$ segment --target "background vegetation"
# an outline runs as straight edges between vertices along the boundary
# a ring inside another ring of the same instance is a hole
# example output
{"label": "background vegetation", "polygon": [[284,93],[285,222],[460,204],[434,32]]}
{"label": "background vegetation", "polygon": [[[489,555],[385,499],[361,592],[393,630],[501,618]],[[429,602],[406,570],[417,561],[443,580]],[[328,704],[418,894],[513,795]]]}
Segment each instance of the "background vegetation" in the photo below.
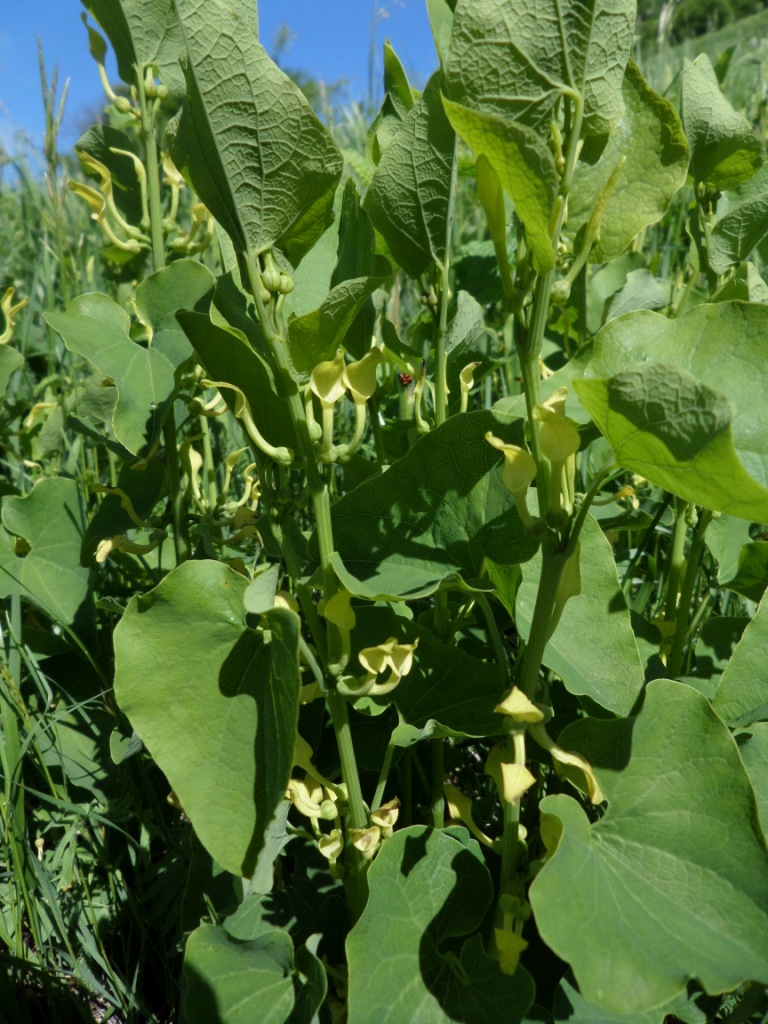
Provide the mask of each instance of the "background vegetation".
{"label": "background vegetation", "polygon": [[[144,752],[112,698],[112,629],[129,598],[157,583],[164,568],[151,553],[125,551],[93,568],[97,600],[88,618],[63,629],[52,615],[25,603],[10,574],[0,572],[2,651],[2,790],[0,800],[0,1017],[9,1023],[85,1021],[165,1022],[177,1019],[182,938],[205,910],[195,873],[209,870],[163,776]],[[48,125],[42,153],[6,157],[0,180],[0,296],[12,288],[0,327],[13,320],[18,363],[1,347],[0,373],[9,381],[0,416],[0,495],[27,494],[42,476],[78,482],[71,508],[76,533],[40,514],[39,532],[51,531],[52,543],[80,545],[79,532],[97,515],[107,489],[121,486],[119,461],[109,446],[92,443],[114,398],[108,381],[69,349],[42,318],[85,291],[102,291],[124,303],[142,271],[141,260],[106,245],[85,204],[68,190],[69,181],[84,177],[75,158],[56,149],[63,104],[55,81],[41,70]],[[682,55],[703,50],[712,56],[725,93],[764,138],[768,55],[765,4],[756,0],[683,0],[675,5],[641,0],[638,54],[653,87],[674,97]],[[608,272],[593,267],[587,285],[586,322],[551,324],[550,367],[556,370],[562,350],[594,331],[632,273],[643,271],[656,283],[656,308],[692,306],[706,293],[688,267],[690,192],[683,189],[663,223],[648,230]],[[617,544],[617,562],[626,577],[633,613],[652,620],[663,603],[671,538],[669,508],[655,495],[647,496],[655,529],[643,552],[631,533]],[[462,178],[457,208],[455,282],[488,308],[491,328],[502,329],[499,283],[490,272],[492,250],[474,200],[474,182]],[[304,78],[300,83],[332,128],[354,177],[366,185],[373,169],[366,155],[366,132],[375,112],[360,106],[335,107],[333,93]],[[451,752],[450,772],[487,815],[480,827],[492,832],[499,827],[497,803],[478,765],[482,752],[467,743]],[[487,400],[518,394],[515,365],[506,365],[486,378]],[[750,599],[717,589],[715,562],[709,561],[713,598],[721,615],[734,615]],[[209,437],[214,463],[234,447],[235,423],[222,420]],[[419,293],[405,284],[399,299],[401,325],[417,324],[422,312]],[[227,556],[234,560],[251,556],[261,538],[247,531],[238,541],[229,537]],[[211,522],[201,515],[189,541],[200,551],[214,547]],[[18,550],[19,541],[0,528],[5,550]],[[759,275],[768,253],[763,246],[753,258]],[[86,568],[71,587],[94,585]],[[395,380],[386,399],[392,407],[400,400]],[[221,879],[220,899],[226,905],[228,876]],[[202,258],[214,267],[218,258],[212,248]],[[191,213],[189,195],[182,199],[182,215]],[[42,175],[29,170],[42,162]]]}

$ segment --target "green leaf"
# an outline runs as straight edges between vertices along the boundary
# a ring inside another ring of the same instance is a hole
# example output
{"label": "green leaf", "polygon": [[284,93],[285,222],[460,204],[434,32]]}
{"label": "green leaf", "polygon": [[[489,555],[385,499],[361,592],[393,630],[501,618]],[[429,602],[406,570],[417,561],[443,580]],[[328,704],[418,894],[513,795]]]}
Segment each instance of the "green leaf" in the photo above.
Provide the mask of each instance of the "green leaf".
{"label": "green leaf", "polygon": [[578,93],[584,105],[583,134],[599,134],[610,130],[622,115],[621,81],[633,42],[635,27],[635,4],[630,0],[520,0],[512,5],[502,0],[474,0],[457,4],[445,74],[447,95],[455,102],[529,125],[546,135],[565,90]]}
{"label": "green leaf", "polygon": [[586,303],[587,328],[590,335],[596,334],[605,321],[605,317],[611,298],[619,292],[626,283],[630,273],[636,270],[645,268],[646,260],[642,254],[630,251],[588,275]]}
{"label": "green leaf", "polygon": [[650,88],[635,64],[629,61],[623,83],[624,111],[620,121],[607,134],[586,139],[581,152],[568,201],[568,217],[565,230],[566,236],[579,242],[579,232],[584,229],[600,196],[620,163],[624,161],[611,182],[612,189],[600,224],[598,237],[590,251],[590,262],[602,263],[619,256],[642,229],[660,220],[674,195],[685,183],[688,166],[688,148],[680,120],[673,106]]}
{"label": "green leaf", "polygon": [[686,676],[684,681],[689,683],[710,699],[714,697],[721,677],[749,621],[746,617],[713,616],[703,624],[695,648],[695,663],[692,675]]}
{"label": "green leaf", "polygon": [[553,155],[538,133],[527,126],[484,111],[475,110],[444,97],[445,110],[455,130],[478,156],[483,155],[489,160],[504,189],[513,201],[531,249],[535,268],[541,273],[553,268],[556,263],[550,229],[550,222],[558,187],[558,177]]}
{"label": "green leaf", "polygon": [[[179,311],[178,320],[211,379],[234,384],[244,392],[256,422],[267,441],[274,446],[283,446],[296,450],[297,444],[295,432],[287,404],[279,389],[273,369],[263,356],[251,346],[239,330],[223,328],[214,324],[207,314]],[[225,387],[221,392],[222,398],[234,410],[237,395]]]}
{"label": "green leaf", "polygon": [[760,521],[768,519],[768,491],[748,475],[735,448],[731,426],[733,412],[728,400],[685,372],[665,363],[641,364],[605,380],[574,380],[574,386],[581,402],[612,446],[620,464],[687,500],[709,508]]}
{"label": "green leaf", "polygon": [[618,1014],[612,1010],[606,1010],[586,1000],[577,989],[569,973],[561,981],[556,991],[554,999],[554,1021],[558,1024],[626,1024],[664,1024],[669,1020],[687,1024],[707,1024],[709,1016],[700,1009],[693,998],[689,1000],[686,992],[661,1006],[643,1013]]}
{"label": "green leaf", "polygon": [[283,608],[266,612],[267,631],[253,631],[243,628],[243,597],[249,581],[220,562],[196,561],[182,564],[145,596],[133,598],[114,634],[116,668],[115,687],[116,699],[175,790],[200,839],[215,860],[232,873],[251,877],[275,810],[283,798],[292,765],[300,683],[298,663],[298,617]]}
{"label": "green leaf", "polygon": [[[292,276],[295,284],[294,290],[284,297],[283,312],[286,322],[293,316],[302,316],[319,307],[331,288],[340,244],[340,219],[335,213],[338,203],[338,209],[343,217],[343,200],[347,190],[346,186],[344,191],[337,190],[334,208],[334,221],[327,228],[319,240],[308,254],[304,257]],[[347,185],[354,188],[354,183],[350,181]],[[362,274],[354,274],[350,276],[365,276]]]}
{"label": "green leaf", "polygon": [[724,721],[736,726],[747,726],[756,721],[768,719],[768,605],[768,599],[764,596],[744,633],[723,673],[713,701],[713,707]]}
{"label": "green leaf", "polygon": [[219,0],[176,0],[188,54],[184,69],[188,94],[181,112],[168,127],[174,163],[230,236],[237,251],[257,254],[276,245],[295,266],[323,234],[332,217],[333,197],[344,165],[338,149],[296,85],[276,66],[259,43],[250,25]]}
{"label": "green leaf", "polygon": [[414,105],[415,99],[404,68],[388,38],[384,42],[383,54],[384,90],[392,99],[394,105],[403,120],[405,118]]}
{"label": "green leaf", "polygon": [[[548,643],[543,656],[543,663],[560,676],[569,692],[579,695],[586,694],[602,706],[619,715],[629,715],[644,685],[644,674],[626,603],[619,583],[611,545],[597,521],[590,515],[585,522],[580,539],[580,559],[581,592],[568,600],[554,634]],[[522,569],[523,579],[518,591],[515,612],[517,625],[522,637],[527,640],[537,594],[541,567],[541,556],[539,552]]]}
{"label": "green leaf", "polygon": [[690,172],[695,181],[718,191],[727,191],[748,180],[755,174],[762,164],[762,145],[746,118],[736,112],[722,93],[714,71],[706,54],[702,54],[693,62],[684,59],[682,74],[683,123],[691,151]]}
{"label": "green leaf", "polygon": [[435,73],[429,81],[422,96],[414,105],[383,155],[362,204],[374,226],[384,238],[394,259],[411,277],[417,277],[433,264],[444,265],[446,258],[449,212],[453,178],[455,135],[445,115],[440,98],[439,75]]}
{"label": "green leaf", "polygon": [[385,276],[347,280],[333,287],[322,303],[319,309],[290,321],[287,330],[287,353],[292,376],[300,384],[307,384],[312,371],[319,362],[332,359],[337,349],[343,342],[347,331],[373,291],[385,280]]}
{"label": "green leaf", "polygon": [[657,679],[648,685],[645,707],[631,722],[582,721],[568,728],[560,743],[576,747],[593,762],[609,806],[604,816],[592,826],[577,801],[565,796],[548,797],[541,803],[543,832],[549,836],[549,857],[528,894],[542,939],[571,966],[586,1000],[621,1014],[646,1012],[683,992],[690,978],[696,978],[708,993],[731,991],[745,980],[768,982],[768,853],[759,825],[754,796],[732,737],[703,696],[683,684]]}
{"label": "green leaf", "polygon": [[768,723],[754,723],[747,734],[743,733],[736,737],[743,763],[754,789],[757,802],[759,816],[763,832],[768,842]]}
{"label": "green leaf", "polygon": [[0,347],[0,398],[5,395],[11,375],[24,364],[24,358],[19,352],[7,345]]}
{"label": "green leaf", "polygon": [[327,996],[328,980],[324,961],[318,958],[317,949],[321,935],[315,934],[308,939],[306,944],[297,949],[295,955],[295,965],[306,980],[297,994],[295,1011],[289,1024],[313,1024],[318,1020],[317,1013]]}
{"label": "green leaf", "polygon": [[253,1024],[283,1024],[290,1019],[295,1000],[292,972],[293,950],[290,935],[275,928],[266,930],[256,939],[241,942],[232,940],[222,927],[204,923],[190,935],[186,945],[183,971],[184,983],[183,1010],[185,1019],[191,1024]]}
{"label": "green leaf", "polygon": [[279,581],[281,567],[277,564],[271,564],[258,573],[245,590],[243,597],[243,602],[246,612],[253,615],[263,615],[274,607],[274,600]]}
{"label": "green leaf", "polygon": [[23,497],[6,497],[2,504],[2,524],[9,533],[25,541],[30,550],[16,554],[10,545],[0,551],[0,594],[7,596],[12,592],[14,580],[19,579],[22,597],[36,605],[54,620],[64,625],[72,625],[89,592],[89,571],[80,565],[81,538],[84,527],[81,496],[76,481],[63,477],[51,477],[40,480],[29,494]]}
{"label": "green leaf", "polygon": [[128,85],[135,85],[136,66],[140,69],[149,64],[156,65],[161,82],[166,85],[174,99],[180,100],[184,91],[184,83],[178,61],[184,45],[173,0],[82,0],[83,4],[101,26],[114,49],[121,79]]}
{"label": "green leaf", "polygon": [[140,455],[158,439],[166,411],[176,392],[176,371],[193,353],[175,319],[176,309],[205,305],[213,291],[213,276],[201,263],[182,259],[145,279],[136,288],[136,312],[147,333],[147,346],[133,341],[131,321],[127,310],[102,293],[91,293],[79,296],[69,305],[67,313],[46,313],[46,320],[62,337],[68,349],[87,359],[99,372],[113,380],[118,394],[112,417],[112,427],[116,438],[131,454]]}
{"label": "green leaf", "polygon": [[154,443],[160,435],[164,406],[175,389],[174,367],[160,351],[140,345],[132,340],[130,334],[130,318],[126,310],[104,294],[91,293],[77,297],[69,306],[67,313],[46,313],[46,320],[62,337],[68,349],[84,357],[100,372],[113,380],[118,394],[111,425],[116,439],[132,454],[139,455]]}
{"label": "green leaf", "polygon": [[715,519],[709,524],[706,535],[706,544],[717,562],[718,582],[720,586],[738,593],[756,603],[760,601],[768,583],[768,542],[764,540],[751,541],[750,526],[745,520],[725,515]]}
{"label": "green leaf", "polygon": [[368,874],[370,894],[365,910],[346,940],[349,969],[349,1014],[351,1024],[393,1024],[409,1020],[427,1024],[461,1021],[471,1024],[498,1024],[501,1006],[505,1022],[522,1022],[534,996],[533,980],[521,966],[512,977],[502,974],[496,962],[488,957],[478,930],[493,893],[491,880],[476,843],[468,838],[463,843],[449,835],[417,825],[397,832],[384,843]]}
{"label": "green leaf", "polygon": [[687,372],[728,399],[731,411],[734,444],[747,472],[764,487],[768,487],[768,405],[765,401],[761,374],[755,371],[764,364],[768,334],[768,306],[726,302],[696,306],[682,317],[670,319],[657,313],[642,311],[615,319],[605,326],[574,361],[574,372],[578,375],[602,378],[621,373],[635,363],[658,360]]}
{"label": "green leaf", "polygon": [[[115,718],[102,702],[93,702],[93,679],[85,676],[75,682],[75,692],[57,690],[55,710],[48,716],[38,711],[36,745],[42,762],[50,768],[59,769],[68,787],[76,786],[88,791],[102,805],[119,796],[120,786],[107,756],[108,737]],[[76,799],[70,789],[69,798]]]}
{"label": "green leaf", "polygon": [[624,286],[615,293],[608,304],[605,316],[606,322],[626,313],[635,311],[639,309],[661,309],[669,303],[669,293],[667,288],[645,268],[628,272]]}
{"label": "green leaf", "polygon": [[744,202],[737,206],[717,221],[712,230],[709,249],[709,265],[718,274],[725,274],[731,266],[746,259],[752,251],[768,233],[768,191]]}
{"label": "green leaf", "polygon": [[734,269],[733,273],[716,291],[712,297],[712,302],[731,301],[739,301],[755,303],[768,303],[768,286],[752,262],[747,261]]}
{"label": "green leaf", "polygon": [[[366,211],[362,209],[358,192],[354,182],[350,177],[345,186],[342,197],[338,235],[338,257],[331,281],[333,286],[359,278],[384,278],[390,275],[392,269],[386,259],[376,256],[376,241],[374,228]],[[346,332],[344,343],[346,350],[356,359],[362,358],[369,349],[375,329],[376,310],[372,299],[367,299]],[[324,296],[314,305],[319,306]]]}
{"label": "green leaf", "polygon": [[501,480],[501,456],[483,438],[488,429],[509,443],[523,444],[522,421],[499,418],[490,412],[472,412],[451,417],[446,423],[419,439],[408,454],[383,474],[361,484],[332,507],[335,546],[349,574],[366,584],[365,595],[403,597],[434,590],[438,583],[458,573],[468,580],[482,575],[485,556],[502,565],[513,565],[531,558],[538,544],[526,535],[511,498]]}
{"label": "green leaf", "polygon": [[745,597],[749,600],[758,603],[761,599],[768,585],[768,542],[761,540],[745,544],[740,556],[738,570],[734,576],[721,581],[721,586]]}
{"label": "green leaf", "polygon": [[445,63],[449,50],[453,25],[453,10],[447,0],[427,0],[427,7],[434,43],[441,65]]}

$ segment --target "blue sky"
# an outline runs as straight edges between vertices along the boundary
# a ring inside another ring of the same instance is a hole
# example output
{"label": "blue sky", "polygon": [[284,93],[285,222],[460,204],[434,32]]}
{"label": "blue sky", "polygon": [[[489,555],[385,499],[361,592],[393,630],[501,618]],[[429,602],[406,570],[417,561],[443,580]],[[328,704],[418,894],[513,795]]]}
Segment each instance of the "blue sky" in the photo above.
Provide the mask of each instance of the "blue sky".
{"label": "blue sky", "polygon": [[[381,47],[388,36],[414,83],[422,86],[437,64],[424,0],[259,0],[261,40],[269,51],[281,24],[288,26],[293,41],[281,60],[284,66],[298,68],[329,83],[346,78],[349,98],[362,99],[367,93],[369,49],[372,27],[375,34],[377,85],[381,78]],[[104,103],[96,67],[89,55],[86,33],[79,16],[84,9],[77,0],[0,0],[0,145],[13,152],[15,132],[22,130],[38,144],[42,136],[44,121],[37,53],[37,35],[41,39],[49,78],[58,63],[60,88],[68,77],[70,84],[61,142],[62,148],[69,148],[88,124],[87,111]]]}

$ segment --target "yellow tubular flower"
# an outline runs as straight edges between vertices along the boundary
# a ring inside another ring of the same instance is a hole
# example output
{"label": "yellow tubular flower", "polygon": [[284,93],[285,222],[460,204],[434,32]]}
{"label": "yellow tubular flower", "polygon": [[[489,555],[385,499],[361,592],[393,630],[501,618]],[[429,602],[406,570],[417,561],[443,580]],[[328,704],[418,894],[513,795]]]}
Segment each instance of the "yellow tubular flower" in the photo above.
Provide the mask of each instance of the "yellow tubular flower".
{"label": "yellow tubular flower", "polygon": [[473,385],[473,378],[474,370],[481,364],[478,362],[472,362],[463,368],[459,375],[461,394],[461,399],[460,412],[466,412],[467,410],[469,393]]}
{"label": "yellow tubular flower", "polygon": [[545,402],[536,406],[533,411],[533,417],[538,426],[539,442],[542,454],[550,461],[552,494],[557,496],[557,501],[570,514],[573,504],[575,464],[575,456],[580,444],[579,432],[574,425],[565,415],[565,405],[568,388],[560,387]]}
{"label": "yellow tubular flower", "polygon": [[492,849],[496,849],[498,845],[496,841],[483,833],[474,822],[471,809],[472,801],[453,784],[449,783],[444,786],[444,792],[449,814],[451,820],[462,822],[479,842]]}
{"label": "yellow tubular flower", "polygon": [[344,371],[343,378],[355,405],[355,427],[353,435],[349,443],[338,448],[339,460],[346,461],[359,445],[364,435],[367,418],[366,413],[366,403],[374,394],[378,385],[376,371],[383,357],[380,348],[372,348],[363,358],[347,366]]}
{"label": "yellow tubular flower", "polygon": [[400,800],[395,798],[371,813],[371,819],[372,823],[380,828],[383,839],[389,838],[392,834],[399,815]]}
{"label": "yellow tubular flower", "polygon": [[335,404],[343,395],[346,389],[344,377],[345,366],[343,349],[339,348],[334,360],[321,362],[314,369],[310,377],[310,388],[320,401],[323,413],[322,420],[322,442],[319,455],[322,462],[329,463],[336,461],[337,455],[333,445],[334,415]]}
{"label": "yellow tubular flower", "polygon": [[354,629],[356,622],[355,613],[351,606],[352,595],[347,590],[340,590],[325,602],[323,613],[324,617],[342,630],[349,632]]}
{"label": "yellow tubular flower", "polygon": [[524,525],[528,529],[536,529],[537,523],[530,514],[526,501],[526,493],[537,472],[536,462],[528,450],[512,444],[507,444],[488,431],[484,436],[487,443],[504,454],[504,466],[502,472],[502,481],[513,496],[517,510]]}
{"label": "yellow tubular flower", "polygon": [[503,701],[494,708],[495,712],[509,716],[514,720],[521,723],[538,722],[544,720],[544,712],[531,701],[516,685]]}
{"label": "yellow tubular flower", "polygon": [[377,387],[377,368],[383,357],[380,348],[371,348],[363,358],[345,367],[342,375],[345,385],[349,390],[356,404],[360,402],[364,403],[373,396]]}
{"label": "yellow tubular flower", "polygon": [[388,667],[401,678],[411,670],[413,661],[413,654],[418,645],[418,639],[412,644],[398,644],[396,638],[390,637],[387,641],[375,647],[365,648],[359,652],[358,658],[362,666],[370,674],[377,675],[381,673]]}
{"label": "yellow tubular flower", "polygon": [[310,377],[310,386],[313,392],[324,406],[328,405],[333,406],[343,395],[346,389],[344,355],[343,350],[339,348],[334,360],[320,362],[314,369]]}
{"label": "yellow tubular flower", "polygon": [[520,955],[528,947],[528,942],[511,927],[504,928],[494,928],[494,936],[496,949],[499,959],[499,967],[502,973],[509,976],[514,974],[518,966]]}
{"label": "yellow tubular flower", "polygon": [[206,387],[226,388],[235,392],[236,396],[234,415],[242,422],[243,426],[254,444],[265,454],[272,458],[281,465],[290,465],[294,457],[293,451],[286,447],[276,447],[271,445],[261,434],[253,419],[250,406],[243,391],[239,387],[228,382],[203,380],[202,385]]}
{"label": "yellow tubular flower", "polygon": [[19,302],[13,305],[13,297],[16,290],[11,286],[5,290],[0,299],[0,311],[5,321],[5,326],[0,336],[0,345],[6,344],[10,341],[17,317],[20,312],[28,303],[28,299],[24,298]]}
{"label": "yellow tubular flower", "polygon": [[362,855],[364,860],[369,860],[373,858],[381,843],[381,829],[375,825],[367,828],[357,829],[349,829],[348,833],[353,845]]}
{"label": "yellow tubular flower", "polygon": [[585,775],[590,801],[594,804],[599,804],[605,799],[593,768],[585,758],[578,754],[563,749],[550,737],[542,722],[528,725],[528,730],[537,743],[549,752],[555,762],[556,769],[558,763],[578,768]]}
{"label": "yellow tubular flower", "polygon": [[323,835],[319,838],[317,843],[320,853],[330,861],[335,861],[342,854],[344,847],[344,841],[342,833],[339,829],[334,829],[327,835]]}

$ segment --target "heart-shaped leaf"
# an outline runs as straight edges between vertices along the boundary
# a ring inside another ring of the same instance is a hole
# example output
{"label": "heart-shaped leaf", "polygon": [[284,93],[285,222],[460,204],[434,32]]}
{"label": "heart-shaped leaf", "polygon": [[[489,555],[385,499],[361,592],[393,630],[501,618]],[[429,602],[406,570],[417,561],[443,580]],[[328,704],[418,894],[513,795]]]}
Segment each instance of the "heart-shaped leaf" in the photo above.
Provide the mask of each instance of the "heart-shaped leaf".
{"label": "heart-shaped leaf", "polygon": [[554,111],[564,92],[578,93],[584,106],[584,134],[599,134],[610,130],[620,119],[622,112],[621,82],[633,42],[635,27],[635,4],[628,0],[520,0],[512,4],[502,0],[474,0],[456,5],[449,53],[445,68],[445,92],[452,101],[499,116],[506,121],[519,121],[547,135]]}
{"label": "heart-shaped leaf", "polygon": [[643,228],[658,221],[666,211],[673,196],[685,184],[689,158],[688,147],[679,117],[671,103],[654,92],[648,85],[636,65],[629,62],[622,87],[625,108],[620,121],[608,134],[587,138],[581,152],[568,202],[567,236],[578,241],[579,232],[588,222],[603,190],[609,187],[610,191],[600,224],[598,236],[590,252],[590,261],[600,263],[618,257]]}
{"label": "heart-shaped leaf", "polygon": [[768,599],[764,596],[750,622],[747,626],[728,664],[725,668],[713,701],[713,707],[722,718],[733,725],[745,727],[756,721],[768,719],[768,682],[766,678],[766,666],[768,662]]}
{"label": "heart-shaped leaf", "polygon": [[592,762],[609,803],[607,813],[592,826],[579,804],[568,796],[550,796],[541,803],[543,832],[549,837],[549,857],[530,890],[529,898],[544,942],[571,965],[583,996],[599,1006],[623,1014],[644,1012],[681,994],[691,978],[698,979],[708,993],[729,992],[746,980],[768,983],[768,853],[758,820],[755,798],[732,736],[702,695],[684,684],[657,679],[648,685],[645,705],[636,719],[611,722],[585,721],[574,724],[560,737],[560,744],[579,750]]}
{"label": "heart-shaped leaf", "polygon": [[136,288],[136,311],[148,334],[146,346],[133,340],[129,315],[125,308],[104,294],[92,293],[79,296],[69,306],[66,313],[46,313],[47,322],[61,334],[68,349],[84,357],[101,373],[113,381],[118,395],[111,418],[115,437],[131,454],[140,455],[159,438],[165,413],[175,394],[177,370],[193,353],[175,318],[176,310],[207,305],[213,290],[214,280],[208,269],[196,261],[180,260],[148,277]]}
{"label": "heart-shaped leaf", "polygon": [[0,594],[7,596],[12,593],[14,580],[18,579],[22,596],[39,607],[54,620],[64,625],[71,625],[89,592],[89,571],[80,565],[80,546],[84,527],[81,498],[76,481],[62,477],[52,477],[40,480],[29,494],[23,497],[6,497],[2,504],[2,524],[8,532],[21,540],[21,549],[8,534],[4,534],[5,543],[0,551]]}
{"label": "heart-shaped leaf", "polygon": [[729,190],[750,179],[762,165],[762,145],[746,118],[736,112],[722,93],[714,70],[707,55],[702,53],[694,62],[684,60],[682,72],[683,122],[691,150],[690,171],[695,180],[720,191]]}
{"label": "heart-shaped leaf", "polygon": [[439,77],[436,73],[430,80],[421,97],[414,105],[384,153],[367,192],[363,205],[376,229],[382,234],[394,259],[413,277],[417,277],[433,264],[444,265],[446,258],[455,146],[455,134],[443,110],[440,96]]}
{"label": "heart-shaped leaf", "polygon": [[204,846],[218,863],[234,874],[251,877],[273,815],[283,797],[293,761],[300,684],[298,660],[298,617],[283,608],[265,612],[266,630],[245,630],[243,598],[249,581],[222,563],[211,561],[184,562],[148,594],[132,599],[114,634],[116,670],[115,691],[118,702],[173,787]]}
{"label": "heart-shaped leaf", "polygon": [[340,152],[297,86],[279,69],[259,43],[252,26],[221,0],[176,0],[188,55],[184,67],[188,94],[180,113],[168,127],[173,161],[229,235],[237,251],[257,254],[274,246],[282,249],[295,266],[312,247],[330,222],[334,194],[343,168]]}
{"label": "heart-shaped leaf", "polygon": [[759,521],[768,520],[768,490],[749,477],[738,456],[731,431],[732,410],[726,399],[687,373],[665,363],[639,364],[607,380],[574,380],[574,386],[581,402],[612,446],[618,462],[679,496],[708,508]]}
{"label": "heart-shaped leaf", "polygon": [[[450,1019],[475,1024],[498,1024],[501,1006],[505,1022],[521,1022],[534,999],[533,981],[522,966],[511,977],[501,973],[498,962],[487,957],[481,936],[475,933],[492,898],[491,879],[477,844],[464,833],[465,840],[420,826],[400,830],[384,843],[368,874],[370,894],[365,910],[346,940],[349,971],[349,1016],[353,1024],[393,1024],[404,1021],[444,1024]],[[460,948],[456,942],[467,937]]]}

